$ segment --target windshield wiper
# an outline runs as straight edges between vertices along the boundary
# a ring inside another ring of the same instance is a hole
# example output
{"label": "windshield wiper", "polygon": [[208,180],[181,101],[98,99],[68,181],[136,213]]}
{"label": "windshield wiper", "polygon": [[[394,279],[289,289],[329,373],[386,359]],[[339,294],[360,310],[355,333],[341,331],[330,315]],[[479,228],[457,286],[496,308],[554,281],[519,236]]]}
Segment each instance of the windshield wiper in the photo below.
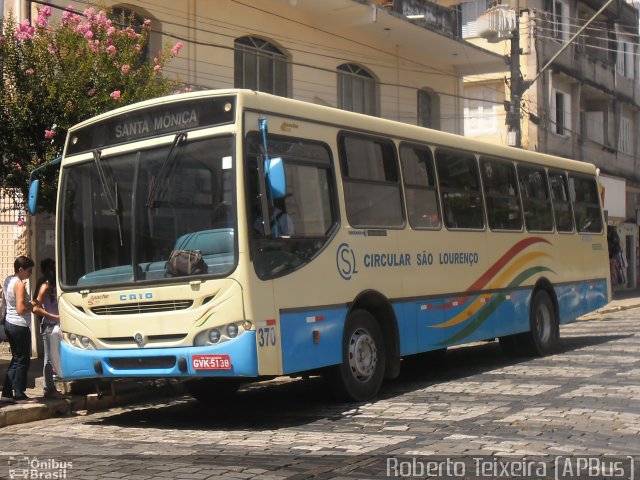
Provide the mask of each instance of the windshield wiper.
{"label": "windshield wiper", "polygon": [[146,209],[151,209],[163,198],[168,186],[168,180],[171,178],[176,166],[173,162],[177,154],[179,149],[178,147],[186,141],[187,136],[187,132],[179,132],[176,135],[167,155],[158,171],[157,175],[153,176],[151,180],[145,205]]}
{"label": "windshield wiper", "polygon": [[94,150],[93,153],[94,161],[98,175],[109,209],[115,216],[117,223],[120,245],[123,246],[120,212],[118,208],[118,187],[117,182],[115,182],[110,172],[108,176],[102,164],[101,153],[99,150]]}

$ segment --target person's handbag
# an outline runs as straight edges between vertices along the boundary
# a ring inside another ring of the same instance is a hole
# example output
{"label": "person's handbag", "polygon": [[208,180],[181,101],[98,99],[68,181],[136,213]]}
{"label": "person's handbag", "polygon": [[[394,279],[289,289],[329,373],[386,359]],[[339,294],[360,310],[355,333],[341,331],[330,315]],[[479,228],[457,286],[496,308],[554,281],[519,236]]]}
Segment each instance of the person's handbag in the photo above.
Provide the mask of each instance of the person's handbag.
{"label": "person's handbag", "polygon": [[207,265],[204,261],[201,252],[196,250],[173,250],[170,255],[166,268],[168,274],[175,277],[176,276],[197,275],[207,273]]}
{"label": "person's handbag", "polygon": [[7,281],[9,278],[8,276],[0,287],[0,327],[4,327],[5,322],[7,313],[7,302],[5,296],[5,290],[9,282]]}

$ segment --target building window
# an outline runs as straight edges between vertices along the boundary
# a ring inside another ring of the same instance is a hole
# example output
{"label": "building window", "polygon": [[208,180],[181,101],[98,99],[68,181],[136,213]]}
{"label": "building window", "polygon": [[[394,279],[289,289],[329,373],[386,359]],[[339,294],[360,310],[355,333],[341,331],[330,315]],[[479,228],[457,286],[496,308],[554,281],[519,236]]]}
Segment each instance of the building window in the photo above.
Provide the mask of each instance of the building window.
{"label": "building window", "polygon": [[553,89],[551,99],[551,112],[552,132],[562,136],[569,135],[571,128],[571,110],[570,95],[561,91]]}
{"label": "building window", "polygon": [[498,118],[503,110],[503,105],[498,103],[498,94],[497,90],[486,87],[465,87],[465,96],[470,97],[464,99],[464,134],[469,136],[492,135],[500,133],[500,124],[505,122],[498,122]]}
{"label": "building window", "polygon": [[372,115],[377,115],[377,86],[376,81],[371,73],[359,66],[354,64],[343,64],[337,67],[338,73],[338,107],[345,110]]}
{"label": "building window", "polygon": [[569,33],[568,29],[569,23],[568,15],[569,11],[568,4],[561,0],[551,0],[551,9],[553,32],[553,37],[560,42],[564,42],[568,40]]}
{"label": "building window", "polygon": [[273,44],[259,38],[246,36],[236,39],[234,43],[234,87],[239,88],[245,88],[282,96],[288,96],[288,68],[286,55]]}
{"label": "building window", "polygon": [[427,89],[418,89],[417,94],[418,120],[418,125],[424,127],[440,130],[440,100],[438,94],[431,90]]}
{"label": "building window", "polygon": [[622,37],[619,37],[616,65],[617,72],[625,77],[630,78],[634,78],[634,62],[633,45],[629,42],[625,41]]}
{"label": "building window", "polygon": [[600,144],[604,144],[604,111],[586,111],[585,114],[586,125],[585,126],[585,132],[586,138],[592,141]]}
{"label": "building window", "polygon": [[623,153],[630,154],[632,153],[631,125],[632,121],[628,118],[622,117],[620,121],[619,139],[619,143],[618,150]]}
{"label": "building window", "polygon": [[[136,33],[140,34],[143,32],[144,22],[144,18],[134,11],[125,7],[113,7],[111,17],[114,22],[124,27],[131,26]],[[150,45],[152,32],[150,32],[141,56],[142,60],[146,61],[150,59]]]}
{"label": "building window", "polygon": [[487,0],[474,0],[460,4],[461,18],[461,34],[463,38],[477,37],[477,18],[487,10]]}

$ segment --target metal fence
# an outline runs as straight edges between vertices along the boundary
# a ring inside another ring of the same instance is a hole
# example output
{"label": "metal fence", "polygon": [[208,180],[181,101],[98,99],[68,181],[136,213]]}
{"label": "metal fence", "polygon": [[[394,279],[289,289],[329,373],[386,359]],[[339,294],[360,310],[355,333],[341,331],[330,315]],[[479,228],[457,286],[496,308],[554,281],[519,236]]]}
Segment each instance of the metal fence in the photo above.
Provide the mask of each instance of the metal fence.
{"label": "metal fence", "polygon": [[1,281],[9,275],[14,273],[13,263],[16,257],[20,255],[27,255],[29,246],[28,229],[20,192],[16,190],[0,190],[0,277]]}

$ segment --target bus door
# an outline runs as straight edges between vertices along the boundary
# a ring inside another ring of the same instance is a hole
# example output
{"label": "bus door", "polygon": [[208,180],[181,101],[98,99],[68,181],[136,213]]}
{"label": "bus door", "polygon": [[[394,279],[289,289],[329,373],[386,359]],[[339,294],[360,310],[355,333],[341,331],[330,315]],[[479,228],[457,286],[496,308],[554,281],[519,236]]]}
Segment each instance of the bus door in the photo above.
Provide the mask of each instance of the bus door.
{"label": "bus door", "polygon": [[[273,312],[269,316],[271,324],[258,327],[256,339],[260,369],[278,364],[280,373],[292,373],[339,363],[341,359],[340,349],[343,319],[346,313],[344,291],[335,280],[336,272],[336,252],[328,246],[338,230],[339,220],[333,146],[337,129],[278,116],[247,112],[245,116],[245,151],[248,164],[246,169],[247,199],[249,238],[253,268],[260,284],[268,282],[273,286]],[[286,191],[282,196],[270,195],[260,184],[260,173],[255,159],[262,159],[265,151],[268,158],[281,158],[285,167]],[[263,137],[258,126],[259,119],[267,119],[266,151]]]}

